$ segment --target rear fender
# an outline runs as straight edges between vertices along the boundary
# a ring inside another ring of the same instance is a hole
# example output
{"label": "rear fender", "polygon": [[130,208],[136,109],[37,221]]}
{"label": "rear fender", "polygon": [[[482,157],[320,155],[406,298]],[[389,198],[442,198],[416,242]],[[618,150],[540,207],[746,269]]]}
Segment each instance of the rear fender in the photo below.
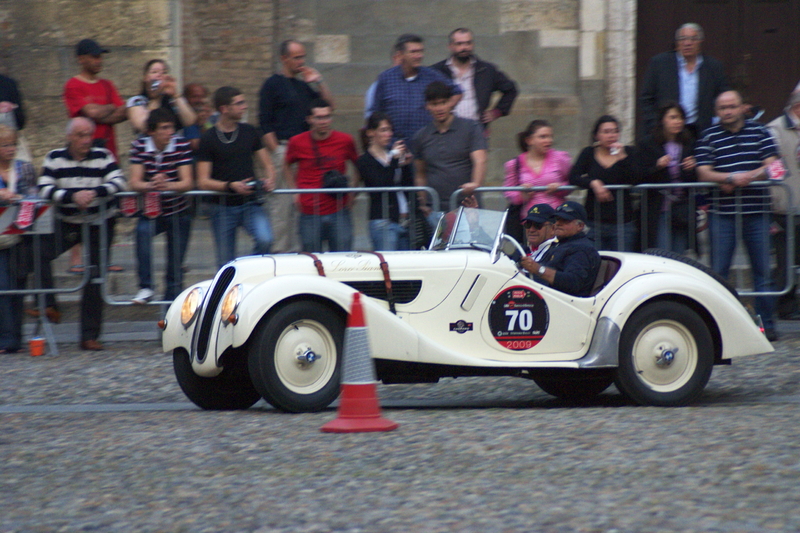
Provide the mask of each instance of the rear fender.
{"label": "rear fender", "polygon": [[[605,317],[615,323],[621,332],[633,313],[647,302],[662,298],[678,296],[694,302],[705,311],[713,322],[711,332],[715,326],[719,332],[722,350],[721,359],[727,359],[733,357],[772,352],[774,350],[741,303],[725,288],[710,277],[695,278],[669,273],[653,273],[635,277],[621,286],[612,294],[604,305],[598,319]],[[614,353],[618,353],[618,341]]]}

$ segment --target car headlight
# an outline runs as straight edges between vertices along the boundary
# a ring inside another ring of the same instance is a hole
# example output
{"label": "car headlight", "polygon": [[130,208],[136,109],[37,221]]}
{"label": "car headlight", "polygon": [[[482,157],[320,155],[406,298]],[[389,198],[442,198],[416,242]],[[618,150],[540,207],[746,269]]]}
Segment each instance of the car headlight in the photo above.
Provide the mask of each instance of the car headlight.
{"label": "car headlight", "polygon": [[238,319],[236,312],[241,301],[242,289],[241,283],[233,286],[229,289],[222,302],[221,309],[221,320],[226,326],[228,323],[236,325]]}
{"label": "car headlight", "polygon": [[181,307],[181,322],[184,328],[188,328],[196,318],[203,295],[203,288],[197,287],[190,291],[185,298]]}

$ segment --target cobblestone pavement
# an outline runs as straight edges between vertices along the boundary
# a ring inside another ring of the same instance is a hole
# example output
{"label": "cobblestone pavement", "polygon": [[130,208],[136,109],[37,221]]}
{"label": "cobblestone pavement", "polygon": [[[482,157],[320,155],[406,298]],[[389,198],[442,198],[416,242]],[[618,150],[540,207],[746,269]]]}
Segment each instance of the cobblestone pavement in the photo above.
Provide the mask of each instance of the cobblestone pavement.
{"label": "cobblestone pavement", "polygon": [[59,356],[2,355],[0,386],[0,532],[148,531],[159,532],[307,532],[460,531],[629,532],[672,531],[755,532],[800,530],[800,357],[800,329],[782,323],[783,338],[775,355],[739,359],[730,367],[716,367],[704,397],[693,407],[674,409],[635,407],[624,402],[613,388],[589,405],[573,407],[552,399],[525,379],[481,378],[446,380],[434,385],[379,386],[385,416],[400,423],[400,429],[390,433],[337,435],[318,431],[336,412],[296,415],[278,413],[262,403],[245,412],[203,412],[189,404],[172,377],[171,360],[156,343],[112,343],[101,353],[79,352],[74,345],[63,345]]}

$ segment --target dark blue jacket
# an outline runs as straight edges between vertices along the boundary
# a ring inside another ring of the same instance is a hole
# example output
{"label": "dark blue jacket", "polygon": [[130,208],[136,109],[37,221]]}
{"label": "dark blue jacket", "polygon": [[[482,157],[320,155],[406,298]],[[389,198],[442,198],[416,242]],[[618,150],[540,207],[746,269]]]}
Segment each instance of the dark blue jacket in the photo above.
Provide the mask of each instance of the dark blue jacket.
{"label": "dark blue jacket", "polygon": [[[559,240],[550,248],[540,264],[556,270],[555,278],[551,286],[555,289],[575,296],[584,297],[589,297],[601,263],[601,258],[592,241],[584,233],[579,233],[573,236]],[[536,279],[541,282],[541,277]]]}

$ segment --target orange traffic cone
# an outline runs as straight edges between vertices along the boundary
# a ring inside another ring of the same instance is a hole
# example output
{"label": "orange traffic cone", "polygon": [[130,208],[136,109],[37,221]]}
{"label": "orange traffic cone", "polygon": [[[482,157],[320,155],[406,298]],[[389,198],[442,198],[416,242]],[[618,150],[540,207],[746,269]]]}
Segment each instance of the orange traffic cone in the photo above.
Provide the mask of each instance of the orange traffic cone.
{"label": "orange traffic cone", "polygon": [[363,311],[359,292],[353,294],[353,300],[345,334],[343,354],[343,376],[339,406],[336,419],[322,426],[321,431],[341,433],[388,431],[396,429],[398,424],[382,417],[377,395],[375,374],[370,352]]}

